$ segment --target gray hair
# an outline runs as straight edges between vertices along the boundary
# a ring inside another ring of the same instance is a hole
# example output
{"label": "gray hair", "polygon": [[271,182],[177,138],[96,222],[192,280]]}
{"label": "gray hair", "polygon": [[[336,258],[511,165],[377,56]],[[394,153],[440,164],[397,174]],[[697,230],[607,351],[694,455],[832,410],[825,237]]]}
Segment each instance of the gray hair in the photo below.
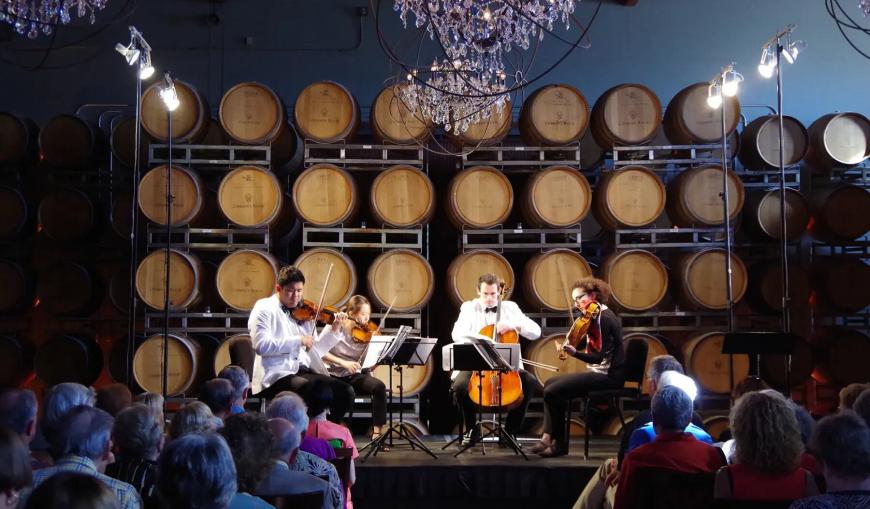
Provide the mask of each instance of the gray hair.
{"label": "gray hair", "polygon": [[179,410],[173,417],[169,427],[168,433],[171,438],[176,439],[188,433],[193,433],[214,432],[218,427],[218,423],[219,419],[216,419],[207,405],[199,401],[193,401]]}
{"label": "gray hair", "polygon": [[647,378],[652,380],[657,383],[662,373],[666,371],[675,371],[681,374],[685,374],[682,366],[676,358],[670,355],[660,355],[652,358],[647,369]]}
{"label": "gray hair", "polygon": [[284,458],[300,447],[302,436],[302,430],[297,427],[285,419],[279,418],[274,418],[269,421],[280,420],[287,422],[287,427],[276,433],[276,426],[271,426],[275,439],[271,454],[272,458]]}
{"label": "gray hair", "polygon": [[170,442],[160,455],[158,462],[157,488],[162,502],[170,509],[194,508],[207,509],[222,509],[227,507],[237,490],[236,471],[230,450],[223,438],[214,433],[191,433]]}
{"label": "gray hair", "polygon": [[229,411],[235,399],[235,389],[230,381],[222,378],[218,378],[207,381],[204,385],[199,399],[209,407],[213,414],[217,414],[225,411]]}
{"label": "gray hair", "polygon": [[122,457],[151,459],[158,451],[159,444],[162,434],[162,428],[152,410],[145,405],[137,403],[119,412],[115,418],[112,434],[114,442]]}
{"label": "gray hair", "polygon": [[108,450],[113,423],[113,417],[103,410],[84,405],[80,405],[70,410],[60,422],[54,436],[53,447],[59,453],[61,457],[71,455],[97,460]]}
{"label": "gray hair", "polygon": [[46,397],[44,405],[43,418],[43,426],[46,430],[50,431],[54,429],[65,415],[74,407],[83,405],[92,407],[95,403],[95,392],[90,388],[77,383],[61,383],[51,388]]}
{"label": "gray hair", "polygon": [[5,427],[14,432],[20,435],[24,435],[28,424],[36,420],[38,406],[36,396],[32,391],[25,389],[9,388],[0,392],[0,427]]}
{"label": "gray hair", "polygon": [[269,405],[266,412],[267,418],[283,418],[289,421],[295,427],[300,430],[307,430],[309,421],[307,413],[307,407],[303,399],[297,394],[290,391],[285,391],[278,394]]}
{"label": "gray hair", "polygon": [[691,421],[693,410],[693,403],[691,399],[685,391],[675,386],[667,386],[657,391],[651,403],[651,410],[654,425],[664,430],[681,431],[685,429]]}
{"label": "gray hair", "polygon": [[250,386],[250,381],[247,372],[242,367],[235,365],[229,365],[220,371],[217,377],[228,380],[232,383],[235,390],[235,400],[240,400],[244,398],[246,392]]}

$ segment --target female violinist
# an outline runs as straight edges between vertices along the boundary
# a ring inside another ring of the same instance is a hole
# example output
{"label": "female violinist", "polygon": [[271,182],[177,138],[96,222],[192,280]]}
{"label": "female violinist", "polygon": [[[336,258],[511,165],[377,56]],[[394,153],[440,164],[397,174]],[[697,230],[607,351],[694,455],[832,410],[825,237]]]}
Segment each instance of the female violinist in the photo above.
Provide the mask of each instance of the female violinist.
{"label": "female violinist", "polygon": [[548,380],[544,388],[545,415],[544,433],[540,441],[531,450],[545,457],[564,456],[568,451],[566,432],[567,400],[587,395],[588,391],[623,387],[624,380],[624,349],[622,339],[622,328],[620,319],[606,304],[610,295],[610,286],[600,279],[589,277],[576,282],[572,286],[571,297],[580,315],[575,322],[575,326],[589,327],[575,348],[567,341],[558,345],[565,353],[587,363],[588,371],[557,376]]}
{"label": "female violinist", "polygon": [[378,325],[370,321],[371,307],[367,298],[360,295],[353,295],[343,309],[349,318],[337,333],[339,340],[322,359],[327,363],[330,375],[344,383],[351,385],[356,393],[370,395],[372,399],[373,439],[379,438],[387,419],[386,412],[386,388],[384,383],[370,374],[369,370],[361,370],[361,364],[372,336],[379,332]]}

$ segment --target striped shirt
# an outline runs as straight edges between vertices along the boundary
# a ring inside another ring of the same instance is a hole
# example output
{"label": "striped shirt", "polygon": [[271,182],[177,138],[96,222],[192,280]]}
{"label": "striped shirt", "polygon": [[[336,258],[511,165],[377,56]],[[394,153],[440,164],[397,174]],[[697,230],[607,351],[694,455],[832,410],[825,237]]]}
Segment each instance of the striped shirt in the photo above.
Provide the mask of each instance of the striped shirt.
{"label": "striped shirt", "polygon": [[157,463],[146,459],[138,458],[130,458],[117,461],[109,465],[106,469],[106,475],[132,485],[136,489],[140,495],[145,509],[159,509],[163,507],[158,498],[156,483],[157,481]]}
{"label": "striped shirt", "polygon": [[330,489],[327,498],[329,502],[329,506],[335,509],[340,509],[344,507],[344,502],[342,494],[343,490],[341,482],[336,469],[332,464],[312,454],[298,450],[293,464],[289,465],[290,470],[304,472],[326,480],[329,484]]}
{"label": "striped shirt", "polygon": [[97,471],[95,463],[89,458],[71,455],[62,458],[53,466],[33,472],[33,487],[35,488],[53,475],[60,472],[74,472],[90,475],[98,479],[114,491],[123,509],[138,509],[142,507],[140,497],[135,488],[129,484],[110,477]]}

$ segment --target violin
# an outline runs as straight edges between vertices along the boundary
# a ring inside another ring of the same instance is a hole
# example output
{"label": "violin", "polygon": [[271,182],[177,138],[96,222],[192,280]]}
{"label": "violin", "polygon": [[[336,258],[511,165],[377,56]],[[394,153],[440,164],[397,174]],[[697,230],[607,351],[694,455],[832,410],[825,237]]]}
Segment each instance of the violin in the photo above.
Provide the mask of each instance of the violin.
{"label": "violin", "polygon": [[[599,316],[601,309],[599,304],[593,301],[589,304],[584,312],[578,317],[574,321],[570,329],[566,335],[566,339],[562,346],[569,345],[576,348],[588,332],[590,326]],[[560,349],[559,355],[559,359],[563,361],[568,358],[568,354],[564,350]]]}
{"label": "violin", "polygon": [[335,320],[335,316],[340,312],[337,308],[330,306],[324,306],[319,312],[315,304],[311,300],[303,299],[296,307],[292,309],[291,314],[294,319],[298,321],[304,321],[315,320],[330,326]]}
{"label": "violin", "polygon": [[354,320],[354,324],[351,331],[351,337],[354,342],[359,343],[369,343],[374,335],[380,330],[380,326],[371,320],[364,324],[362,324]]}

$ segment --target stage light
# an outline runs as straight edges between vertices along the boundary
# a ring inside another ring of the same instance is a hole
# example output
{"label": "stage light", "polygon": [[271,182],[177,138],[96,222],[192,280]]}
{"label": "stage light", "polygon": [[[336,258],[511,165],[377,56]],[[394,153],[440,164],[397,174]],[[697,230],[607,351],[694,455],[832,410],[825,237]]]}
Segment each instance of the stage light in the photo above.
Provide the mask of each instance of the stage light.
{"label": "stage light", "polygon": [[710,83],[708,87],[708,94],[707,103],[709,107],[713,109],[717,109],[721,106],[722,102],[722,98],[719,85],[714,83]]}
{"label": "stage light", "polygon": [[789,64],[793,64],[796,60],[798,56],[807,46],[806,42],[802,40],[797,40],[799,41],[789,42],[787,46],[783,48],[783,52],[782,53],[783,57]]}
{"label": "stage light", "polygon": [[772,77],[775,69],[775,52],[769,46],[765,46],[763,50],[761,60],[758,69],[759,73],[763,78],[768,79]]}
{"label": "stage light", "polygon": [[175,85],[169,73],[165,73],[164,86],[160,91],[159,94],[169,112],[175,111],[180,105],[180,101],[178,97]]}
{"label": "stage light", "polygon": [[149,78],[154,75],[155,70],[152,64],[151,59],[150,51],[146,51],[144,59],[140,61],[139,77],[144,80]]}
{"label": "stage light", "polygon": [[723,82],[721,91],[724,96],[733,97],[738,93],[739,87],[739,83],[743,81],[743,76],[732,69],[723,75]]}
{"label": "stage light", "polygon": [[131,66],[139,60],[140,55],[140,51],[134,47],[132,42],[126,46],[118,42],[115,46],[116,51],[124,57],[127,62]]}

